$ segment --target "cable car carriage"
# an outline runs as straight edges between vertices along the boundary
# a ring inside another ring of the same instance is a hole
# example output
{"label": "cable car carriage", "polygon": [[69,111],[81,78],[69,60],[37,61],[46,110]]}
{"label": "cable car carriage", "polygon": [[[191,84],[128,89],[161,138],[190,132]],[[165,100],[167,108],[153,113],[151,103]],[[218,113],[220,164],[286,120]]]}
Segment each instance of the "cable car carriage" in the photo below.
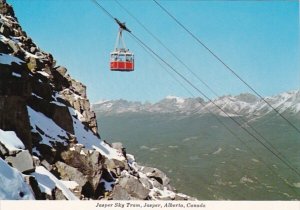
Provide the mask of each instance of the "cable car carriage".
{"label": "cable car carriage", "polygon": [[122,31],[125,30],[129,32],[130,32],[130,30],[126,28],[125,24],[120,22],[116,18],[116,20],[120,27],[118,33],[114,51],[110,53],[110,70],[113,71],[127,72],[134,71],[134,54],[127,49],[125,45],[125,43],[122,36]]}
{"label": "cable car carriage", "polygon": [[120,48],[122,49],[117,49],[110,54],[111,55],[110,66],[111,71],[133,71],[134,69],[134,57],[133,53],[129,52],[129,50],[124,48]]}

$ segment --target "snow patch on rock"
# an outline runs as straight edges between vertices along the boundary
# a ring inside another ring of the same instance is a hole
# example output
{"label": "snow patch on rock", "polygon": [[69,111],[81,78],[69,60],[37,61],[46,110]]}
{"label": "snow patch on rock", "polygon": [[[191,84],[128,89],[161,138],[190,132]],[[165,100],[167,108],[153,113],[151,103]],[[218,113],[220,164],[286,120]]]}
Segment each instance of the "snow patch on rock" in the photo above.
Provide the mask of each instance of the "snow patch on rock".
{"label": "snow patch on rock", "polygon": [[32,125],[33,131],[34,132],[40,132],[37,130],[42,130],[42,133],[39,134],[42,136],[42,142],[40,142],[49,146],[52,146],[51,142],[56,142],[58,141],[62,143],[66,142],[60,138],[64,138],[67,139],[68,137],[67,132],[60,127],[52,120],[43,114],[39,112],[35,111],[35,110],[28,106],[28,108],[27,106],[31,127]]}
{"label": "snow patch on rock", "polygon": [[24,149],[25,149],[25,147],[21,140],[18,138],[14,131],[3,131],[1,128],[0,130],[0,142],[10,151],[18,151]]}
{"label": "snow patch on rock", "polygon": [[0,188],[0,200],[33,200],[35,199],[33,194],[29,186],[25,183],[23,175],[20,172],[13,168],[8,165],[5,161],[0,158]]}
{"label": "snow patch on rock", "polygon": [[13,64],[11,63],[16,63],[16,64],[20,65],[25,62],[20,59],[14,56],[2,53],[0,53],[0,64],[11,65]]}
{"label": "snow patch on rock", "polygon": [[60,189],[63,193],[65,197],[69,200],[79,200],[69,189],[64,183],[59,180],[51,173],[43,167],[42,166],[38,166],[37,168],[36,166],[36,171],[31,175],[35,176],[38,182],[41,191],[45,192],[50,195],[51,195],[52,190],[56,187]]}

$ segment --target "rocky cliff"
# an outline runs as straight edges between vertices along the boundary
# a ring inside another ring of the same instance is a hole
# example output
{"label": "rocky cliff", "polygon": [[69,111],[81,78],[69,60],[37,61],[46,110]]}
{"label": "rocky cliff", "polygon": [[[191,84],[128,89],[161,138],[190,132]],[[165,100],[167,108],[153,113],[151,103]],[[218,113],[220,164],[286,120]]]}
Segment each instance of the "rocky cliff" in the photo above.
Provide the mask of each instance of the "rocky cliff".
{"label": "rocky cliff", "polygon": [[143,167],[137,164],[132,155],[127,154],[121,143],[114,143],[110,144],[100,139],[98,131],[95,113],[90,109],[90,104],[86,94],[86,86],[72,78],[65,67],[57,65],[52,55],[41,50],[23,30],[19,24],[12,7],[4,0],[0,0],[0,178],[0,199],[66,199],[70,200],[83,199],[116,199],[120,200],[135,199],[192,199],[185,195],[176,193],[175,189],[170,184],[169,178],[157,168]]}

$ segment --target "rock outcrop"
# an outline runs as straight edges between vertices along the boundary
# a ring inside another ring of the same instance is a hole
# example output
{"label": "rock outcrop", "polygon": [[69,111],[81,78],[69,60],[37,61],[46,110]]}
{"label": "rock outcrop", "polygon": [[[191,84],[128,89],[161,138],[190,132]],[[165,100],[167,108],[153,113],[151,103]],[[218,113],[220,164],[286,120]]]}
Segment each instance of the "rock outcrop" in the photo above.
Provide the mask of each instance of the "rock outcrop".
{"label": "rock outcrop", "polygon": [[86,92],[86,86],[72,78],[65,67],[57,66],[52,55],[41,50],[23,30],[19,24],[12,7],[4,0],[0,0],[0,162],[3,166],[0,170],[0,176],[9,171],[14,175],[11,181],[17,181],[20,185],[13,185],[20,187],[19,194],[11,194],[12,189],[0,181],[0,199],[65,199],[69,200],[88,199],[192,199],[187,196],[180,197],[170,185],[170,181],[163,172],[157,169],[139,166],[132,155],[127,154],[121,143],[115,143],[111,145],[101,140],[98,131],[95,113],[91,110],[89,101]]}

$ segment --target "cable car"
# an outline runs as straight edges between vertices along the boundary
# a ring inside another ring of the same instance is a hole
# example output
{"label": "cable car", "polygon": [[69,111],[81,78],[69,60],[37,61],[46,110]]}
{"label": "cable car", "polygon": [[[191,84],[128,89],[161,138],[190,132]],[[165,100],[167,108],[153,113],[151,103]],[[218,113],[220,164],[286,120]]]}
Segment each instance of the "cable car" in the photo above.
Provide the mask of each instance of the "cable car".
{"label": "cable car", "polygon": [[111,71],[134,71],[134,54],[130,52],[128,51],[130,50],[123,48],[119,48],[121,49],[115,49],[115,51],[111,52],[111,54],[110,67]]}
{"label": "cable car", "polygon": [[117,20],[116,20],[120,27],[119,30],[117,37],[114,51],[110,53],[110,70],[113,71],[127,72],[134,71],[134,54],[127,49],[124,41],[122,35],[123,30],[130,32],[130,30],[126,28],[125,23],[122,23]]}

